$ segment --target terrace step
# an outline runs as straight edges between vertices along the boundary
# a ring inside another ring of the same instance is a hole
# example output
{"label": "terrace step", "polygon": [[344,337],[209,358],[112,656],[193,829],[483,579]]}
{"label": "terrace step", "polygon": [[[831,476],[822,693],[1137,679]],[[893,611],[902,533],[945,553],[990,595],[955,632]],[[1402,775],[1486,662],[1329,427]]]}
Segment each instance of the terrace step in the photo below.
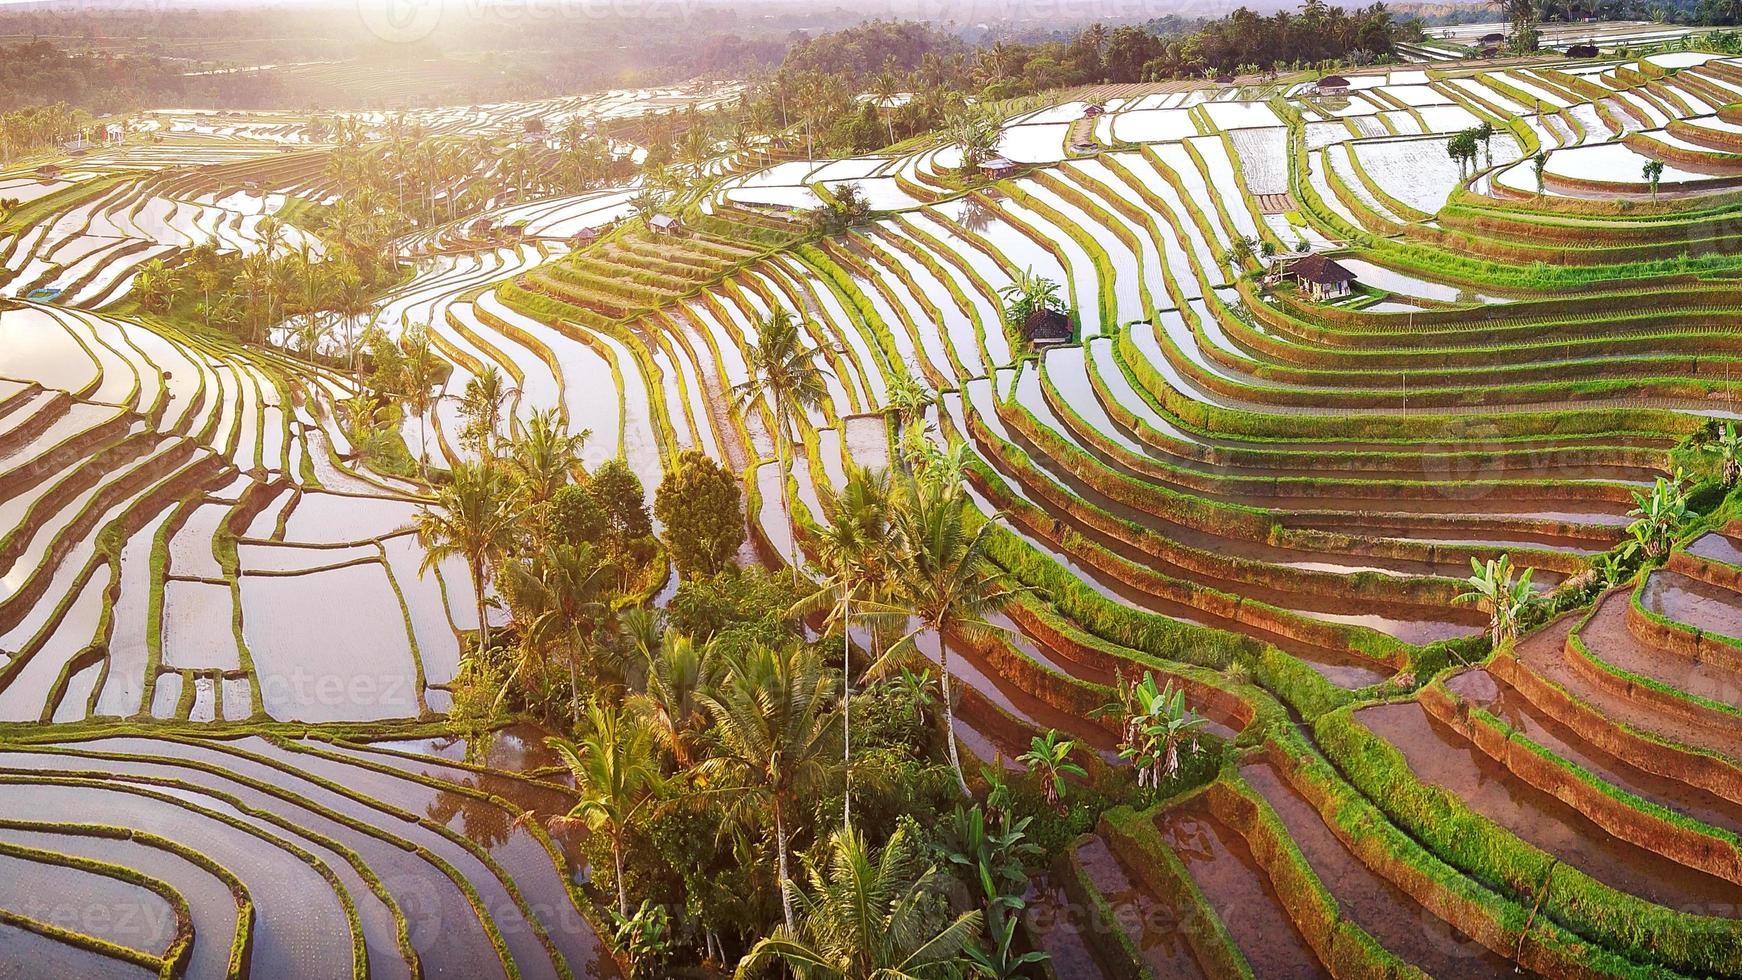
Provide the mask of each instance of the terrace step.
{"label": "terrace step", "polygon": [[1417,902],[1413,896],[1366,865],[1351,850],[1344,836],[1328,826],[1320,811],[1307,800],[1268,759],[1263,759],[1240,766],[1239,775],[1268,805],[1321,883],[1329,890],[1341,912],[1390,951],[1434,978],[1498,976],[1513,969],[1508,959],[1487,948]]}
{"label": "terrace step", "polygon": [[1199,794],[1160,813],[1154,820],[1162,838],[1172,849],[1211,908],[1216,910],[1239,952],[1255,975],[1270,978],[1318,978],[1330,975],[1300,931],[1245,840],[1213,814],[1206,794]]}
{"label": "terrace step", "polygon": [[1707,908],[1735,908],[1742,897],[1742,886],[1696,871],[1649,848],[1616,838],[1578,809],[1526,782],[1457,732],[1436,720],[1419,702],[1402,702],[1358,709],[1353,718],[1400,752],[1419,781],[1452,794],[1471,809],[1515,836],[1611,888],[1666,907],[1683,908],[1696,902]]}

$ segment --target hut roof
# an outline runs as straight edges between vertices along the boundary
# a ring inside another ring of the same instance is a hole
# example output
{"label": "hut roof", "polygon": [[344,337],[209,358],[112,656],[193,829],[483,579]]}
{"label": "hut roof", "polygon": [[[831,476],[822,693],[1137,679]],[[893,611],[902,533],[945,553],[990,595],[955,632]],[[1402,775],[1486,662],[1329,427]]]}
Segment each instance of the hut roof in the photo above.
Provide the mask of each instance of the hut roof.
{"label": "hut roof", "polygon": [[1324,285],[1352,283],[1356,278],[1353,273],[1333,260],[1327,258],[1322,254],[1314,253],[1291,262],[1285,272],[1301,281]]}
{"label": "hut roof", "polygon": [[1064,343],[1069,341],[1072,335],[1072,327],[1069,318],[1060,311],[1046,306],[1032,311],[1023,323],[1023,332],[1031,342],[1042,343]]}

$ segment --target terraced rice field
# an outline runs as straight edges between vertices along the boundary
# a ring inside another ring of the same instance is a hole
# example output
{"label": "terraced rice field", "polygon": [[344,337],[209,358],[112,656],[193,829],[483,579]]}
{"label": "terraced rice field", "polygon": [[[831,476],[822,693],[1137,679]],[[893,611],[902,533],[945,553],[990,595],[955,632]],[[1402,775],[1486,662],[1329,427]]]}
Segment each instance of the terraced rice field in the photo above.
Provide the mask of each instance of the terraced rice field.
{"label": "terraced rice field", "polygon": [[[1737,59],[1607,60],[1498,69],[1418,68],[1357,74],[1354,96],[1321,98],[1306,85],[1125,92],[1105,100],[1093,155],[1065,145],[1085,102],[1012,119],[999,152],[1026,166],[1013,178],[964,186],[948,146],[836,162],[733,155],[701,168],[675,237],[629,222],[628,188],[496,208],[528,229],[521,243],[476,242],[461,222],[400,243],[415,272],[374,314],[388,332],[427,323],[456,395],[489,364],[513,380],[513,416],[549,408],[591,431],[589,465],[622,454],[650,488],[679,451],[698,447],[745,475],[756,554],[774,564],[807,538],[821,495],[849,462],[887,462],[889,388],[910,375],[939,393],[925,435],[972,449],[971,498],[1002,519],[993,551],[1010,579],[1035,588],[1007,611],[1010,637],[961,651],[960,743],[989,762],[1053,727],[1110,756],[1117,734],[1090,716],[1122,671],[1172,678],[1240,754],[1208,789],[1170,809],[1110,815],[1036,891],[1032,909],[1138,910],[1095,926],[1030,915],[1031,932],[1070,976],[1496,974],[1513,962],[1542,975],[1742,973],[1742,761],[1742,530],[1712,530],[1667,562],[1478,665],[1485,615],[1453,602],[1471,562],[1509,554],[1547,594],[1622,540],[1633,492],[1670,473],[1668,450],[1712,417],[1734,418],[1736,212],[1742,169],[1729,149],[1742,83]],[[163,112],[154,142],[81,163],[4,231],[0,318],[0,721],[2,908],[108,941],[112,972],[279,975],[585,975],[612,970],[578,892],[573,849],[521,815],[567,809],[571,794],[531,752],[470,765],[437,735],[473,613],[462,566],[422,572],[409,525],[426,488],[361,468],[336,413],[349,382],[338,374],[159,321],[106,314],[145,260],[201,244],[257,249],[259,215],[329,193],[294,121]],[[793,310],[833,374],[792,474],[778,472],[770,419],[729,407],[760,320]],[[1242,241],[1327,252],[1357,276],[1354,297],[1322,304],[1229,261]],[[1028,270],[1059,283],[1077,329],[1072,343],[1033,353],[1003,324],[1000,290]],[[444,136],[503,131],[533,115],[630,112],[631,94],[432,112],[423,121]],[[805,214],[847,181],[866,188],[877,217],[828,239],[805,235]],[[451,397],[403,432],[439,466],[465,458]],[[78,973],[88,950],[44,930],[10,929],[0,942]],[[50,888],[72,908],[130,907],[138,928],[75,922],[25,899]],[[1498,133],[1470,169],[1445,157],[1447,137],[1486,120]],[[790,526],[775,499],[783,475],[798,487]],[[1646,159],[1667,164],[1655,195],[1640,173]],[[219,164],[195,179],[170,168],[195,159]],[[1540,192],[1528,159],[1547,154]]]}

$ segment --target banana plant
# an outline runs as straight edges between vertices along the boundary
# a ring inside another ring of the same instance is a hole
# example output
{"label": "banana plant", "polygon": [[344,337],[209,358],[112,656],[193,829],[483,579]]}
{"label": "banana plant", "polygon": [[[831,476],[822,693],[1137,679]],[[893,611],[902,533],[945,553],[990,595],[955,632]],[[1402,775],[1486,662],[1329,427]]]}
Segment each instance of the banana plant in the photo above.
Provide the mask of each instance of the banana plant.
{"label": "banana plant", "polygon": [[1519,632],[1521,616],[1533,597],[1530,583],[1534,569],[1527,569],[1515,581],[1509,554],[1483,563],[1472,557],[1471,562],[1473,573],[1466,581],[1471,588],[1455,598],[1456,602],[1475,603],[1490,616],[1489,637],[1493,645],[1498,647],[1515,639]]}
{"label": "banana plant", "polygon": [[1688,516],[1688,503],[1679,470],[1674,481],[1659,477],[1649,493],[1634,493],[1635,508],[1626,515],[1636,519],[1627,528],[1634,539],[1632,547],[1642,550],[1648,559],[1659,560],[1667,554],[1677,533]]}
{"label": "banana plant", "polygon": [[1722,428],[1715,439],[1705,444],[1704,450],[1718,457],[1721,464],[1723,485],[1727,489],[1734,489],[1742,479],[1742,436],[1734,422],[1727,422]]}
{"label": "banana plant", "polygon": [[1083,767],[1071,761],[1070,756],[1076,744],[1073,740],[1062,739],[1056,729],[1051,729],[1043,736],[1033,736],[1029,751],[1017,757],[1017,761],[1023,763],[1029,772],[1040,779],[1045,800],[1050,807],[1059,808],[1065,787],[1065,777],[1070,774],[1085,779],[1087,774]]}
{"label": "banana plant", "polygon": [[1118,699],[1097,710],[1095,714],[1122,717],[1120,756],[1134,764],[1139,787],[1155,787],[1179,769],[1181,749],[1198,750],[1197,731],[1205,721],[1186,705],[1184,688],[1175,688],[1171,680],[1159,688],[1152,673],[1146,671],[1141,681],[1129,685],[1121,675],[1117,683]]}

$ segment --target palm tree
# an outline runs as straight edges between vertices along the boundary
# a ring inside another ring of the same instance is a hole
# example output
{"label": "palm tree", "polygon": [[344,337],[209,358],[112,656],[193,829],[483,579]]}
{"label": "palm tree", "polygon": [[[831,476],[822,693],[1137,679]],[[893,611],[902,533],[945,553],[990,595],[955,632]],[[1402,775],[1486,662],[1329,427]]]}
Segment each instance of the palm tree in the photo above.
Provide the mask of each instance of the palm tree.
{"label": "palm tree", "polygon": [[1492,644],[1497,647],[1516,638],[1520,628],[1519,617],[1532,598],[1530,583],[1534,569],[1526,569],[1515,582],[1509,554],[1483,563],[1471,558],[1472,575],[1467,579],[1470,590],[1457,596],[1454,602],[1473,603],[1490,615],[1489,636]]}
{"label": "palm tree", "polygon": [[1060,287],[1058,283],[1035,274],[1031,268],[1018,273],[1012,282],[999,289],[999,294],[1005,305],[1005,322],[1013,329],[1020,329],[1034,312],[1041,310],[1063,311],[1064,303],[1059,294]]}
{"label": "palm tree", "polygon": [[1728,489],[1734,489],[1742,479],[1742,438],[1739,438],[1739,430],[1734,422],[1726,422],[1716,438],[1704,446],[1705,451],[1718,456],[1721,464],[1723,485]]}
{"label": "palm tree", "polygon": [[400,343],[404,353],[402,385],[408,406],[418,416],[420,449],[419,456],[420,473],[427,481],[427,468],[428,460],[426,430],[427,418],[435,398],[433,389],[440,381],[440,363],[433,351],[427,327],[421,324],[411,324],[402,334]]}
{"label": "palm tree", "polygon": [[873,470],[850,464],[847,480],[841,491],[824,501],[832,516],[830,524],[822,530],[817,542],[818,564],[826,576],[821,588],[794,607],[799,616],[833,602],[831,618],[842,635],[842,671],[843,757],[847,782],[843,802],[844,826],[851,830],[851,633],[853,601],[856,596],[876,596],[888,588],[893,568],[887,560],[889,531],[891,482],[886,470]]}
{"label": "palm tree", "polygon": [[434,506],[421,509],[417,518],[417,536],[426,551],[419,574],[437,567],[448,558],[458,556],[467,563],[478,616],[482,650],[490,647],[490,632],[486,614],[485,589],[495,565],[510,548],[519,530],[519,516],[512,488],[500,469],[487,463],[459,463],[453,468],[450,482],[438,489]]}
{"label": "palm tree", "polygon": [[960,148],[962,156],[962,169],[971,170],[994,153],[1002,135],[996,120],[980,110],[965,110],[946,118],[941,134],[947,143]]}
{"label": "palm tree", "polygon": [[719,691],[698,695],[713,722],[714,754],[693,770],[704,783],[723,787],[737,798],[733,814],[742,823],[757,823],[765,814],[773,823],[785,923],[789,932],[796,929],[790,871],[791,819],[832,774],[829,762],[834,756],[835,717],[831,709],[834,697],[833,682],[814,653],[797,644],[782,651],[757,643],[732,665],[727,679]]}
{"label": "palm tree", "polygon": [[[355,385],[361,386],[357,380],[356,343],[356,323],[374,309],[374,304],[357,268],[346,262],[336,272],[335,286],[328,299],[329,307],[342,318],[346,326],[347,346],[351,352],[350,367]],[[314,315],[311,304],[310,316]]]}
{"label": "palm tree", "polygon": [[871,80],[871,92],[885,119],[888,132],[888,145],[895,144],[893,129],[894,107],[902,87],[902,83],[895,60],[893,57],[886,59],[881,72]]}
{"label": "palm tree", "polygon": [[800,977],[848,980],[890,980],[958,974],[963,954],[980,936],[982,917],[978,910],[961,914],[935,933],[930,925],[936,913],[936,894],[942,888],[938,867],[927,864],[904,828],[898,828],[874,857],[859,834],[842,830],[831,837],[827,865],[806,864],[811,893],[789,886],[804,914],[802,931],[790,923],[757,943],[738,965],[735,976],[741,980],[762,975],[767,965],[779,960]]}
{"label": "palm tree", "polygon": [[578,434],[570,434],[555,408],[536,411],[526,423],[520,435],[509,446],[509,462],[527,496],[528,503],[535,506],[548,501],[555,492],[570,481],[580,466],[580,454],[591,430],[584,430]]}
{"label": "palm tree", "polygon": [[1049,806],[1056,807],[1060,805],[1065,783],[1064,776],[1087,777],[1087,772],[1079,765],[1069,760],[1076,743],[1071,740],[1062,740],[1056,730],[1048,730],[1045,735],[1032,737],[1029,751],[1019,756],[1017,760],[1025,765],[1030,773],[1034,774],[1041,780],[1044,797]]}
{"label": "palm tree", "polygon": [[580,711],[578,660],[587,652],[596,629],[610,616],[619,570],[587,542],[548,542],[543,551],[530,559],[517,560],[509,565],[502,586],[513,610],[527,618],[522,625],[522,642],[538,661],[544,649],[556,647],[564,651],[569,669],[573,715],[578,722]]}
{"label": "palm tree", "polygon": [[487,459],[493,459],[496,440],[500,430],[503,406],[509,390],[501,372],[494,364],[486,364],[480,372],[468,380],[463,392],[460,411],[467,419],[463,437],[474,446],[479,454]]}
{"label": "palm tree", "polygon": [[624,838],[628,827],[644,805],[657,798],[663,779],[648,731],[632,716],[615,706],[593,701],[589,706],[587,730],[578,744],[559,738],[547,738],[547,744],[560,755],[574,778],[580,798],[568,814],[556,821],[579,820],[592,832],[605,831],[611,839],[619,914],[626,917],[629,913],[624,868]]}
{"label": "palm tree", "polygon": [[964,512],[964,499],[959,482],[930,472],[925,477],[904,479],[897,493],[893,524],[896,566],[891,591],[894,602],[872,604],[879,613],[917,617],[918,625],[895,644],[873,670],[882,670],[882,661],[913,648],[915,636],[928,630],[937,636],[948,755],[964,797],[969,794],[959,757],[953,721],[949,644],[951,635],[972,639],[992,632],[983,617],[1001,607],[1013,593],[1002,585],[987,553],[993,520],[987,520],[970,532]]}
{"label": "palm tree", "polygon": [[[800,410],[816,408],[826,399],[828,370],[816,363],[817,348],[805,346],[803,335],[790,315],[784,310],[773,311],[759,324],[757,342],[749,349],[747,361],[749,380],[735,387],[735,409],[744,414],[759,402],[768,400],[773,415],[783,517],[791,526],[790,492],[788,486],[791,429]],[[799,570],[795,537],[788,556],[794,584],[798,583]]]}
{"label": "palm tree", "polygon": [[283,228],[279,221],[270,215],[264,215],[256,226],[256,232],[261,244],[261,253],[268,256],[272,255],[283,242]]}
{"label": "palm tree", "polygon": [[647,674],[645,691],[635,702],[648,714],[650,731],[670,753],[679,769],[689,769],[699,756],[698,742],[707,722],[701,696],[716,689],[725,675],[725,660],[706,643],[697,644],[690,637],[669,629],[661,636],[657,646],[643,649]]}

